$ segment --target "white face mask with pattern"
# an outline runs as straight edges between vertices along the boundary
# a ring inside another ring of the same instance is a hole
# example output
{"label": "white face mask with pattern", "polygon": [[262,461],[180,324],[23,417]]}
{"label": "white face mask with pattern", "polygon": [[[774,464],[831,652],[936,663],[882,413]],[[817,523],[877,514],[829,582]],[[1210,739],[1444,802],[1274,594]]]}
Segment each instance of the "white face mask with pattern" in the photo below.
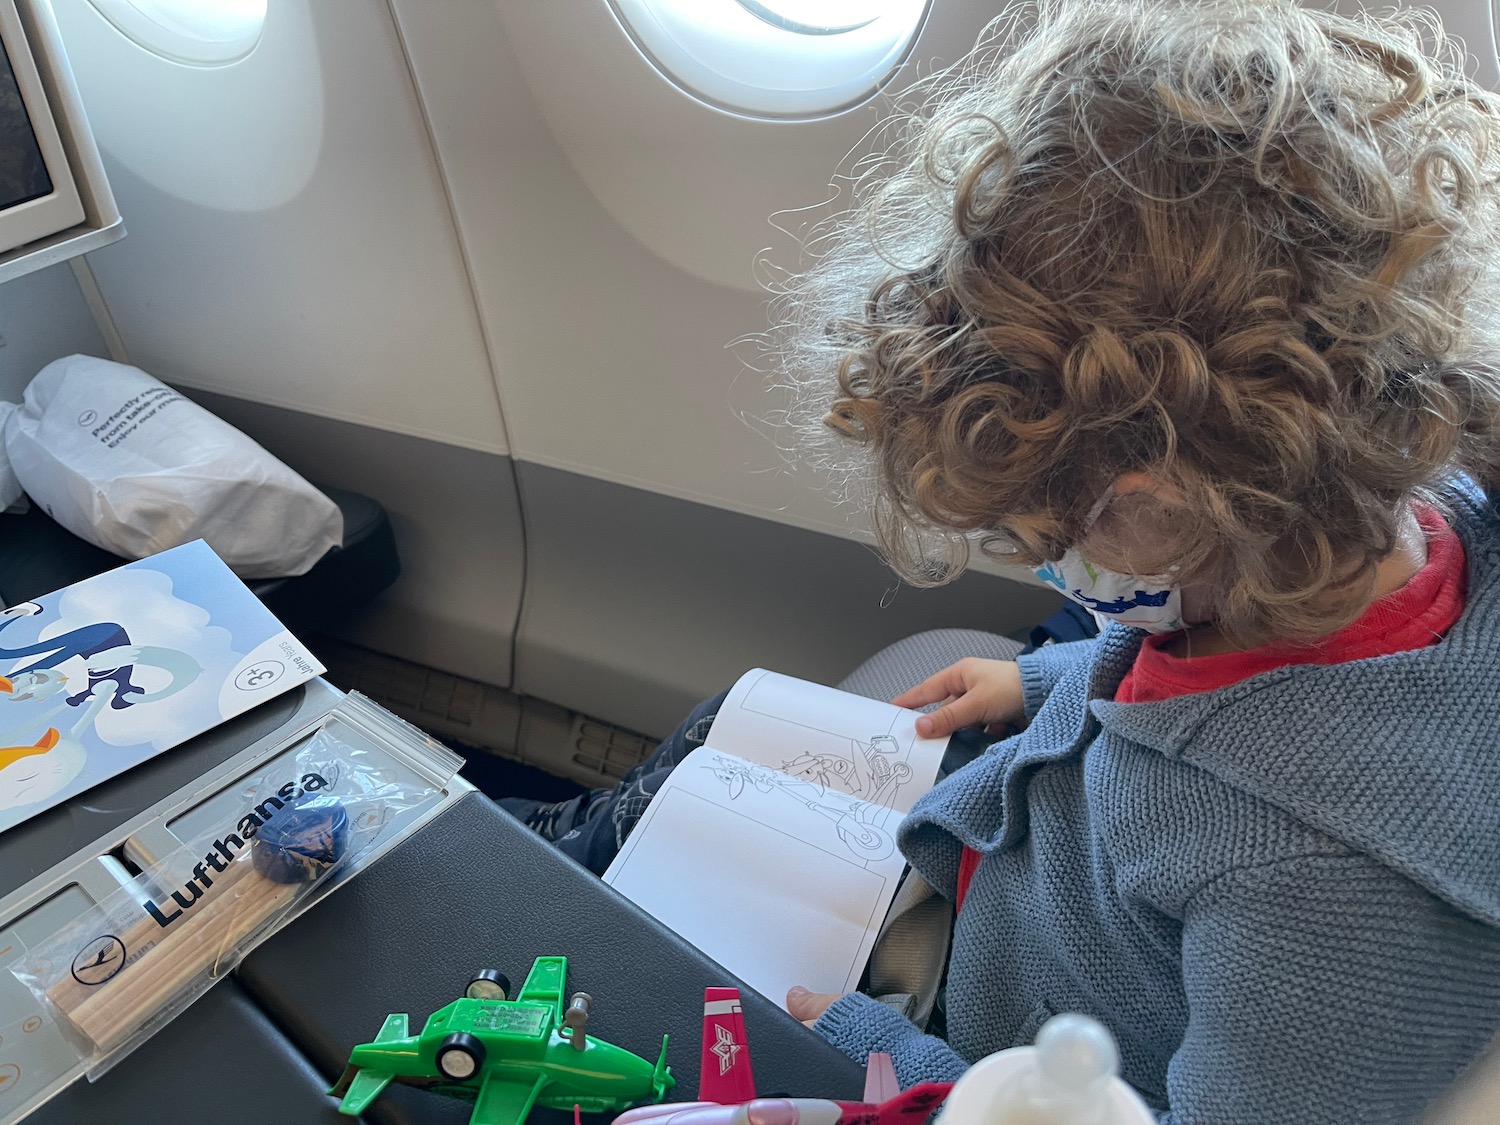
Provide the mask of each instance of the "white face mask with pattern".
{"label": "white face mask with pattern", "polygon": [[1181,617],[1181,589],[1175,585],[1162,585],[1153,580],[1120,574],[1093,566],[1074,549],[1069,549],[1060,560],[1033,569],[1039,578],[1091,612],[1103,625],[1112,620],[1153,633],[1173,632],[1186,627]]}
{"label": "white face mask with pattern", "polygon": [[[1095,566],[1086,560],[1076,548],[1069,548],[1060,560],[1033,569],[1039,578],[1091,612],[1103,627],[1111,620],[1152,633],[1167,633],[1185,628],[1181,613],[1181,588],[1174,583],[1122,574]],[[1098,502],[1085,521],[1084,530],[1086,535],[1115,495],[1112,487]]]}

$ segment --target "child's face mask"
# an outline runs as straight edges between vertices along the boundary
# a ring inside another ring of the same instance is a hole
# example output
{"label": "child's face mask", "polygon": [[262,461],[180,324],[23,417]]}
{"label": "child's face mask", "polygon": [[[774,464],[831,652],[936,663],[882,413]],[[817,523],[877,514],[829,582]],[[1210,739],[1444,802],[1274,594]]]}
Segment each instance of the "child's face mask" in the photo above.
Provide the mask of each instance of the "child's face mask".
{"label": "child's face mask", "polygon": [[[1102,626],[1112,620],[1153,633],[1173,632],[1185,627],[1181,614],[1181,589],[1174,584],[1117,573],[1091,565],[1075,548],[1070,548],[1060,560],[1033,569],[1037,576],[1092,612]],[[1086,535],[1115,496],[1112,487],[1100,499],[1085,521]]]}
{"label": "child's face mask", "polygon": [[1161,585],[1153,581],[1116,573],[1093,566],[1074,549],[1069,549],[1060,560],[1034,569],[1037,576],[1092,612],[1102,625],[1112,620],[1153,633],[1173,632],[1185,627],[1181,617],[1181,590],[1176,585]]}

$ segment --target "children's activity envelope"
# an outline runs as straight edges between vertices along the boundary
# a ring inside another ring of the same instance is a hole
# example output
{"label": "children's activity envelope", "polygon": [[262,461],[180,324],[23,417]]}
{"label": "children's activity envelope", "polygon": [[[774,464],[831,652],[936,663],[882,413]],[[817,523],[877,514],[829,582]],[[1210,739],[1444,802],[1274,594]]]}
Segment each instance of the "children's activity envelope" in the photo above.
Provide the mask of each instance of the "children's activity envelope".
{"label": "children's activity envelope", "polygon": [[0,612],[0,832],[5,830],[322,673],[325,669],[202,541],[195,541]]}

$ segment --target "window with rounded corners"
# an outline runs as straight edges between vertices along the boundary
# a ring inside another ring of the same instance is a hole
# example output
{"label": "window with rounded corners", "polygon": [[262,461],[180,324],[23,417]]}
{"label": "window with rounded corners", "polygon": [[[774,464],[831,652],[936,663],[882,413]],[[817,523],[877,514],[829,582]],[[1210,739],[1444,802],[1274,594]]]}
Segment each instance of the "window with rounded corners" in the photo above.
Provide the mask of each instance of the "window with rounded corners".
{"label": "window with rounded corners", "polygon": [[906,58],[924,22],[931,0],[609,0],[617,18],[646,59],[673,84],[700,101],[735,114],[769,119],[800,120],[826,117],[861,104],[876,94]]}
{"label": "window with rounded corners", "polygon": [[[1500,0],[1490,0],[1488,28],[1489,36],[1487,57],[1480,57],[1480,76],[1489,78],[1492,88],[1497,78],[1497,67],[1500,67]],[[1482,33],[1472,35],[1470,41],[1476,51],[1480,50],[1478,45],[1483,39]]]}
{"label": "window with rounded corners", "polygon": [[89,0],[92,6],[122,34],[150,52],[174,62],[197,66],[227,65],[246,57],[259,42],[265,23],[268,0]]}

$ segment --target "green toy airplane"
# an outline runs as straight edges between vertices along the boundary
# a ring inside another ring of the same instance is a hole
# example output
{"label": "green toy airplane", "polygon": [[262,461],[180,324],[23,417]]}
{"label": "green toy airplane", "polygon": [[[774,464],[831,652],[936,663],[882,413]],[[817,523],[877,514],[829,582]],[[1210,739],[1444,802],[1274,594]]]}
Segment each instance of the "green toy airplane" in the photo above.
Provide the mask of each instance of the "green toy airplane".
{"label": "green toy airplane", "polygon": [[676,1083],[666,1064],[667,1036],[655,1067],[640,1056],[585,1035],[591,998],[578,992],[565,1007],[563,998],[567,961],[565,957],[539,957],[515,1000],[508,1000],[509,982],[491,969],[476,974],[461,998],[431,1014],[419,1036],[409,1036],[407,1014],[390,1014],[374,1042],[353,1047],[347,1069],[328,1094],[340,1098],[339,1113],[358,1116],[392,1081],[474,1101],[470,1125],[521,1125],[535,1104],[566,1110],[575,1106],[586,1112],[615,1112],[646,1101],[660,1102]]}

